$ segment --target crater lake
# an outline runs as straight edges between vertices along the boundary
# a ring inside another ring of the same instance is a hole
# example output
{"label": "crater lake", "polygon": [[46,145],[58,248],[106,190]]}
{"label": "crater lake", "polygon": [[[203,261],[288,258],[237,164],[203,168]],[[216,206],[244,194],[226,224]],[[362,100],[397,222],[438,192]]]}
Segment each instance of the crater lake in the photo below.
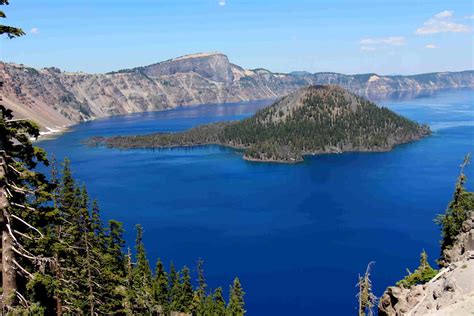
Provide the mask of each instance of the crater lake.
{"label": "crater lake", "polygon": [[[474,90],[463,89],[428,93],[409,98],[382,99],[376,102],[412,119],[430,125],[434,135],[415,142],[399,146],[390,152],[334,154],[308,157],[304,162],[295,165],[250,162],[242,159],[241,152],[217,146],[152,150],[121,150],[86,146],[81,142],[92,136],[130,135],[157,132],[181,131],[204,123],[245,118],[272,101],[268,101],[183,107],[168,111],[118,116],[86,122],[75,126],[58,138],[39,141],[38,145],[44,148],[59,161],[66,157],[71,158],[74,177],[87,185],[91,197],[98,200],[105,218],[125,222],[127,246],[134,247],[135,224],[143,224],[144,240],[151,267],[159,257],[168,265],[171,259],[178,268],[189,265],[195,279],[196,262],[200,257],[205,263],[205,275],[210,289],[230,283],[237,275],[243,284],[248,315],[353,315],[357,309],[356,286],[358,274],[364,272],[369,261],[375,261],[372,274],[375,295],[381,296],[385,288],[403,277],[408,267],[412,271],[417,267],[420,253],[425,248],[433,265],[439,254],[440,230],[433,221],[436,215],[443,212],[452,196],[460,164],[467,153],[474,150]],[[469,189],[473,189],[474,169],[471,165],[466,171]]]}

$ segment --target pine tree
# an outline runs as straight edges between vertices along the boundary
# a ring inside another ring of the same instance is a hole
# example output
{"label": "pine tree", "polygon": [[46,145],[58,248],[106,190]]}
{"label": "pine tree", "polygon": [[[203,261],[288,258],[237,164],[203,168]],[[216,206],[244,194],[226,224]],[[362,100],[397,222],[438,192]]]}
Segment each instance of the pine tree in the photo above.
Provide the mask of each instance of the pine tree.
{"label": "pine tree", "polygon": [[376,298],[372,291],[372,283],[370,279],[370,272],[373,262],[370,262],[367,267],[365,274],[363,276],[359,275],[359,281],[357,285],[359,289],[357,296],[359,303],[358,314],[361,316],[369,315],[369,316],[373,315],[373,308],[376,304]]}
{"label": "pine tree", "polygon": [[198,287],[196,292],[193,298],[193,312],[194,312],[199,315],[204,315],[206,308],[206,291],[207,285],[205,281],[204,272],[204,267],[203,269],[204,261],[200,258],[197,263],[198,283]]}
{"label": "pine tree", "polygon": [[444,252],[444,250],[451,248],[460,232],[464,221],[467,219],[467,211],[473,209],[474,209],[474,193],[468,192],[465,188],[467,178],[464,173],[464,168],[470,163],[470,154],[468,154],[461,165],[460,172],[455,188],[453,198],[444,214],[438,215],[435,221],[441,228],[442,233],[441,248],[441,257],[438,262],[440,266],[444,266],[447,264]]}
{"label": "pine tree", "polygon": [[173,263],[173,262],[170,263],[169,284],[169,289],[170,289],[169,293],[170,311],[174,311],[174,312],[183,310],[182,309],[182,307],[180,303],[181,291],[180,277],[179,272],[177,272]]}
{"label": "pine tree", "polygon": [[101,218],[99,205],[97,201],[98,200],[93,200],[92,204],[91,215],[91,229],[95,237],[94,239],[97,244],[98,242],[98,246],[105,249],[105,244],[106,238],[105,236],[103,224]]}
{"label": "pine tree", "polygon": [[197,291],[194,291],[190,307],[190,313],[193,315],[205,315],[202,307],[203,307],[205,302],[201,300]]}
{"label": "pine tree", "polygon": [[77,186],[72,174],[69,160],[65,159],[62,165],[62,173],[59,185],[58,204],[60,222],[56,250],[61,268],[61,276],[56,294],[62,298],[62,302],[61,307],[63,312],[72,313],[81,313],[85,300],[81,292],[81,284],[83,280],[77,277],[82,274],[81,267],[78,263],[84,258],[83,254],[80,216],[81,212],[81,205],[84,201],[81,198],[81,191]]}
{"label": "pine tree", "polygon": [[[29,306],[28,300],[23,296],[25,284],[34,277],[30,271],[38,266],[44,267],[52,261],[47,250],[41,244],[47,244],[44,227],[48,222],[53,220],[54,211],[44,204],[50,201],[53,188],[42,174],[33,170],[38,163],[48,165],[48,161],[44,151],[32,145],[30,139],[39,136],[39,129],[35,124],[27,120],[19,119],[13,119],[12,111],[0,104],[0,225],[2,233],[2,290],[1,305],[2,311],[12,311],[19,301],[23,306]],[[12,30],[2,26],[0,30],[4,35]],[[7,1],[0,1],[0,4],[7,4]]]}
{"label": "pine tree", "polygon": [[233,284],[230,288],[229,303],[227,309],[227,313],[228,315],[237,316],[244,315],[246,311],[245,312],[244,305],[245,305],[244,300],[244,293],[239,280],[238,278],[235,278]]}
{"label": "pine tree", "polygon": [[154,284],[154,299],[160,308],[163,313],[168,314],[168,303],[169,305],[168,298],[169,298],[168,283],[167,273],[165,272],[163,264],[159,258],[156,265]]}
{"label": "pine tree", "polygon": [[[85,289],[88,294],[86,299],[87,305],[82,308],[84,312],[94,316],[99,310],[98,306],[102,303],[103,291],[105,281],[102,272],[104,265],[103,259],[104,253],[103,240],[96,235],[89,208],[89,196],[84,185],[80,192],[79,225],[81,233],[80,248],[84,256],[78,258],[78,262],[81,267],[82,278]],[[95,207],[95,220],[100,223],[100,217],[97,204]],[[102,230],[102,227],[95,229]]]}
{"label": "pine tree", "polygon": [[199,315],[216,315],[218,316],[218,314],[213,314],[214,306],[213,298],[211,294],[208,295],[207,294],[204,300],[204,310],[202,314]]}
{"label": "pine tree", "polygon": [[133,270],[132,288],[135,295],[134,306],[137,312],[148,313],[152,311],[154,307],[153,295],[152,278],[151,270],[147,259],[144,245],[142,240],[143,236],[143,231],[141,225],[136,225],[137,234],[136,241],[136,264]]}
{"label": "pine tree", "polygon": [[105,284],[103,309],[104,313],[113,314],[118,314],[125,313],[125,306],[124,302],[127,296],[126,279],[126,264],[124,255],[122,251],[125,244],[123,237],[123,232],[122,223],[113,220],[109,221],[108,231],[105,238],[105,247],[103,273],[104,280],[109,280]]}
{"label": "pine tree", "polygon": [[[24,31],[20,28],[9,26],[4,25],[0,25],[0,35],[6,34],[5,35],[10,38],[19,37],[25,35]],[[9,0],[0,0],[0,5],[7,5],[9,4]],[[0,10],[0,18],[6,18],[6,16],[4,12]]]}
{"label": "pine tree", "polygon": [[52,199],[54,212],[58,219],[55,224],[54,229],[50,232],[54,236],[53,239],[55,243],[51,248],[53,252],[53,256],[54,260],[53,264],[54,276],[56,281],[56,285],[54,288],[55,312],[57,316],[61,316],[63,313],[63,305],[60,287],[62,278],[62,270],[60,258],[61,248],[62,248],[60,242],[62,238],[62,228],[63,222],[61,218],[61,213],[59,207],[60,202],[59,187],[59,172],[58,172],[56,160],[53,158],[51,166],[51,181],[54,185],[54,188],[52,192]]}
{"label": "pine tree", "polygon": [[193,288],[192,290],[190,271],[188,267],[184,266],[182,270],[181,271],[180,287],[181,287],[179,299],[180,312],[184,312],[188,313],[191,312],[191,308],[193,299]]}
{"label": "pine tree", "polygon": [[127,249],[126,264],[126,275],[125,279],[126,289],[126,293],[123,305],[124,305],[125,314],[128,315],[133,315],[133,307],[135,295],[133,287],[133,268],[132,257],[130,248]]}
{"label": "pine tree", "polygon": [[214,292],[212,299],[213,303],[212,306],[212,310],[211,314],[214,315],[218,316],[222,316],[226,315],[226,304],[223,296],[223,292],[221,287],[218,287]]}

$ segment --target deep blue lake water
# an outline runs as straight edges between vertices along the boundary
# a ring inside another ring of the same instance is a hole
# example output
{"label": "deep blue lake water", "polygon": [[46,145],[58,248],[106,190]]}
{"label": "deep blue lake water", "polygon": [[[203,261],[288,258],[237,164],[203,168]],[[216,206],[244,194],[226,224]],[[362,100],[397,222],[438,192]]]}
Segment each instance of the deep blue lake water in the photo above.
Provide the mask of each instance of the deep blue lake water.
{"label": "deep blue lake water", "polygon": [[[407,268],[416,268],[421,250],[426,249],[432,262],[439,254],[439,230],[432,220],[437,214],[443,212],[452,194],[460,163],[467,152],[474,151],[474,90],[450,90],[406,100],[384,100],[379,103],[420,122],[430,124],[434,131],[432,136],[385,153],[352,153],[311,157],[297,165],[266,164],[243,161],[239,152],[215,146],[186,149],[124,151],[102,148],[88,148],[79,142],[90,136],[147,133],[157,131],[177,131],[208,122],[246,117],[269,102],[201,106],[170,111],[119,116],[84,123],[73,127],[71,131],[53,140],[41,141],[40,145],[59,159],[70,157],[76,178],[85,183],[92,197],[98,199],[106,219],[116,219],[124,222],[127,242],[133,247],[135,223],[143,224],[148,255],[153,268],[158,257],[168,263],[171,259],[179,267],[187,265],[193,268],[198,257],[205,261],[206,277],[211,288],[222,285],[226,291],[233,278],[238,275],[244,286],[248,315],[350,315],[355,313],[357,275],[364,272],[368,262],[376,261],[373,271],[374,292],[380,297],[385,287],[404,277]],[[467,170],[468,177],[474,182],[474,169],[471,165]]]}

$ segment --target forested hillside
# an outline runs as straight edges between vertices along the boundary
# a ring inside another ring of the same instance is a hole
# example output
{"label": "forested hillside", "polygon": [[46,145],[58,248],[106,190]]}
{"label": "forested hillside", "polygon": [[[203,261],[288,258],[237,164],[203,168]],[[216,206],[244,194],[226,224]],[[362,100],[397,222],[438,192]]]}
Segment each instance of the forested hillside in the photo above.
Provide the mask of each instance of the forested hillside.
{"label": "forested hillside", "polygon": [[259,111],[254,115],[239,122],[216,123],[197,127],[185,132],[169,134],[159,133],[150,135],[102,138],[98,137],[88,140],[89,144],[104,144],[110,147],[123,148],[144,148],[186,146],[216,144],[245,149],[244,159],[261,161],[294,162],[303,160],[303,156],[308,154],[337,153],[348,151],[388,151],[396,145],[412,141],[430,134],[428,126],[422,126],[399,115],[384,107],[380,107],[365,99],[336,86],[312,86],[300,90]]}

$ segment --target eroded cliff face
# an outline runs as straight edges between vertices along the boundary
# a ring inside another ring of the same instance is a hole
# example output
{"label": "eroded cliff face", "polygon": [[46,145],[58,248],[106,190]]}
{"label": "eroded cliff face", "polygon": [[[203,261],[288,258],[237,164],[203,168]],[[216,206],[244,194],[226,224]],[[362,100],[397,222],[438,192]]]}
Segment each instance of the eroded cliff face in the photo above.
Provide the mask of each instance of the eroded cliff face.
{"label": "eroded cliff face", "polygon": [[474,210],[468,213],[468,219],[463,223],[462,232],[458,237],[452,248],[445,250],[443,264],[446,266],[428,283],[407,288],[400,286],[396,286],[388,287],[381,299],[379,305],[379,315],[399,316],[404,315],[454,315],[458,316],[471,315],[474,311]]}
{"label": "eroded cliff face", "polygon": [[305,73],[283,74],[273,73],[265,69],[247,70],[231,63],[225,55],[218,53],[201,53],[181,57],[147,66],[104,74],[92,74],[63,72],[56,68],[34,69],[23,65],[9,64],[0,62],[0,78],[4,83],[2,94],[6,105],[13,110],[17,116],[32,118],[40,124],[43,129],[53,129],[86,120],[111,115],[168,109],[183,105],[208,104],[278,98],[305,86],[315,84],[336,84],[361,95],[368,96],[398,92],[414,93],[424,90],[464,87],[474,87],[474,71],[469,71],[454,73],[437,73],[413,76],[395,76],[389,77],[372,74],[356,75],[345,75],[333,73]]}

